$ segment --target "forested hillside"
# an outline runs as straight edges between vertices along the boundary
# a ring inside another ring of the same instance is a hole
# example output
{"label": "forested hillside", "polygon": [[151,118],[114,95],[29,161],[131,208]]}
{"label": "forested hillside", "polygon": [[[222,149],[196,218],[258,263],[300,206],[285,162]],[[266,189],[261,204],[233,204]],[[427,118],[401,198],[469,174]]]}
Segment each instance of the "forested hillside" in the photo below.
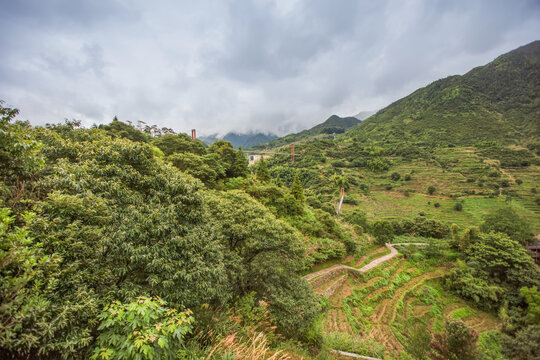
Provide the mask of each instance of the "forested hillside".
{"label": "forested hillside", "polygon": [[484,140],[498,141],[504,144],[524,144],[537,141],[540,136],[540,105],[539,101],[540,85],[540,41],[536,41],[499,57],[489,64],[475,68],[463,76],[452,76],[435,82],[390,105],[365,121],[358,127],[350,132],[349,136],[361,141],[379,141],[385,143],[399,143],[404,140],[411,144],[462,145],[469,146]]}

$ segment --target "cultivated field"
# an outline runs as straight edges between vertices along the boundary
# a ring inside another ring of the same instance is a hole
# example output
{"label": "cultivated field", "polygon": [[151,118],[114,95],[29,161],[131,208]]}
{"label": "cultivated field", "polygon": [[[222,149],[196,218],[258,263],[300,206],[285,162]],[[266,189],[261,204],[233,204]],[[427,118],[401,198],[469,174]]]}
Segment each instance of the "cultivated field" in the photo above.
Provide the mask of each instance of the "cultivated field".
{"label": "cultivated field", "polygon": [[[364,355],[384,357],[386,359],[415,354],[420,332],[441,332],[445,319],[460,319],[481,334],[499,328],[500,324],[494,316],[474,308],[462,300],[443,290],[440,280],[447,270],[446,266],[431,259],[421,258],[415,255],[408,259],[401,254],[360,275],[345,271],[322,271],[319,276],[308,277],[314,286],[315,292],[328,298],[328,308],[322,320],[323,330],[329,346],[340,350],[353,352]],[[385,246],[374,250],[361,261],[363,265],[366,259],[379,257],[387,252]]]}

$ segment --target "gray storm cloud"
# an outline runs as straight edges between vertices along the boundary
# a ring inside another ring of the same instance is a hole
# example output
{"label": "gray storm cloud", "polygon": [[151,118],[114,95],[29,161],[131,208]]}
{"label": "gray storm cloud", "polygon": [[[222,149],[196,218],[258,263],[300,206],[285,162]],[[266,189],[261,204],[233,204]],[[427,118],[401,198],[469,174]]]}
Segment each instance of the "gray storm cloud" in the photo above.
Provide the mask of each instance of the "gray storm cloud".
{"label": "gray storm cloud", "polygon": [[380,108],[437,78],[463,73],[521,45],[536,40],[540,31],[540,6],[538,1],[303,1],[162,1],[154,3],[146,1],[119,1],[24,0],[20,1],[1,1],[0,22],[2,58],[0,62],[0,99],[21,110],[21,118],[36,124],[61,121],[65,118],[81,119],[85,125],[108,122],[116,115],[122,120],[143,121],[184,131],[196,127],[200,133],[259,130],[281,134],[315,125],[334,113],[345,116]]}

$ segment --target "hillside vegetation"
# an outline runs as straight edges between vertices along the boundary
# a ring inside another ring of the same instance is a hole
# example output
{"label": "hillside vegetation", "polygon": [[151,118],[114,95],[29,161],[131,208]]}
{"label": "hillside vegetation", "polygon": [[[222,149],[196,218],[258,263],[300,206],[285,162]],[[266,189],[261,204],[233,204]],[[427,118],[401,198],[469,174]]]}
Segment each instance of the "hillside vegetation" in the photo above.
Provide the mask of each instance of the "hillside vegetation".
{"label": "hillside vegetation", "polygon": [[[484,360],[537,359],[540,348],[540,269],[525,247],[540,230],[540,144],[538,140],[538,77],[539,41],[510,53],[465,75],[439,81],[386,108],[359,125],[356,119],[332,117],[310,131],[275,140],[270,145],[285,152],[291,141],[299,142],[295,164],[286,156],[276,155],[248,167],[247,156],[222,139],[207,147],[203,142],[158,126],[135,127],[115,119],[109,124],[85,129],[76,121],[34,127],[17,120],[17,110],[0,105],[0,354],[7,359],[344,359],[343,351],[384,359]],[[342,213],[335,214],[341,188],[345,191]]]}
{"label": "hillside vegetation", "polygon": [[360,123],[360,120],[353,117],[347,117],[343,118],[336,115],[331,115],[326,121],[311,128],[294,134],[290,134],[283,137],[272,140],[272,141],[255,146],[252,148],[259,149],[269,147],[276,147],[307,139],[313,140],[313,137],[331,138],[335,134],[340,134],[356,126]]}
{"label": "hillside vegetation", "polygon": [[439,80],[386,107],[349,132],[348,136],[355,140],[364,141],[373,141],[389,144],[399,143],[406,141],[408,145],[469,146],[485,140],[496,141],[505,145],[512,144],[525,145],[530,142],[536,143],[540,135],[540,104],[539,100],[540,86],[540,41],[536,41],[499,57],[489,64],[475,68],[463,76],[453,76]]}

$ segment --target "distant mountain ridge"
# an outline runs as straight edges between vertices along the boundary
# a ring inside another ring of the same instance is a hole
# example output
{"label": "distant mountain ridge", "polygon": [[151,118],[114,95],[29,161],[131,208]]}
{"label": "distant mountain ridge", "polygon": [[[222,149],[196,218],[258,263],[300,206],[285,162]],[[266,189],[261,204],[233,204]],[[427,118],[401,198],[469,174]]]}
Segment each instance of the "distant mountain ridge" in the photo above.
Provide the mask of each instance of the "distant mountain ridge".
{"label": "distant mountain ridge", "polygon": [[239,147],[246,148],[252,147],[262,143],[265,143],[275,139],[279,136],[271,133],[267,134],[259,132],[251,133],[242,133],[229,132],[224,137],[219,137],[215,135],[211,136],[202,136],[198,138],[209,146],[218,140],[224,140],[230,142],[234,148],[238,149]]}
{"label": "distant mountain ridge", "polygon": [[271,148],[285,145],[314,136],[326,134],[340,134],[356,126],[362,122],[354,117],[340,117],[336,115],[331,115],[326,121],[311,128],[297,133],[291,134],[278,138],[266,143],[258,145],[257,147],[263,147],[267,146]]}

